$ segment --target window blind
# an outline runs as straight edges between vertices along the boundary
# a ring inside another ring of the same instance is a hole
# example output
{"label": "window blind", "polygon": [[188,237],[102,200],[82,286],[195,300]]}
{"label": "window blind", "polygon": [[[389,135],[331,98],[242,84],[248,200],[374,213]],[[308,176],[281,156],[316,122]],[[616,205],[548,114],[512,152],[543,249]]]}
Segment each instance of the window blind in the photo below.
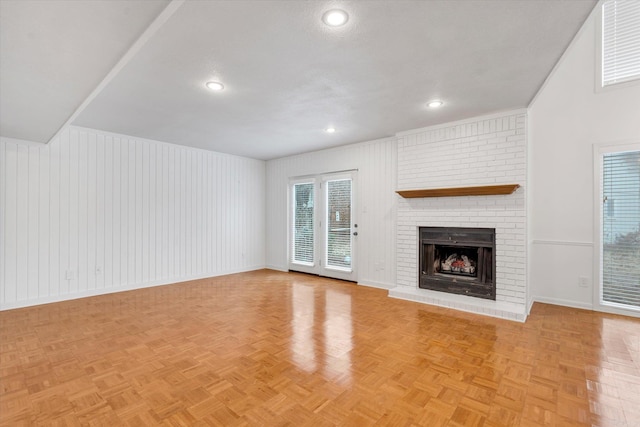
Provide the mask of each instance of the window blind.
{"label": "window blind", "polygon": [[292,244],[291,257],[293,262],[310,265],[314,263],[314,182],[306,183],[294,184],[292,190],[293,201],[292,205],[293,209],[292,234]]}
{"label": "window blind", "polygon": [[630,151],[603,155],[603,233],[602,239],[603,245],[602,259],[603,297],[604,301],[640,307],[640,151]]}
{"label": "window blind", "polygon": [[351,255],[351,189],[352,181],[348,179],[327,181],[327,266],[342,269],[350,269],[352,260]]}
{"label": "window blind", "polygon": [[640,0],[606,0],[602,6],[602,87],[640,78]]}

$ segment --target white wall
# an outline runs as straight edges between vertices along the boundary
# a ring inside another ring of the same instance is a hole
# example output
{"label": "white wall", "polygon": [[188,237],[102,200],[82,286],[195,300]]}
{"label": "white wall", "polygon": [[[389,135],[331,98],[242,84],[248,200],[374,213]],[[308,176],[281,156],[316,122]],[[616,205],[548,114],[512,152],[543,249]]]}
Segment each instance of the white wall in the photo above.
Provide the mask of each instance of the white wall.
{"label": "white wall", "polygon": [[268,267],[283,270],[288,269],[287,256],[288,247],[287,216],[287,193],[288,179],[292,177],[352,169],[358,169],[358,175],[356,192],[357,202],[358,233],[357,254],[358,282],[362,284],[387,288],[395,286],[395,206],[396,150],[395,139],[387,139],[351,145],[268,161],[267,166],[267,248],[266,261]]}
{"label": "white wall", "polygon": [[[9,139],[0,140],[0,306],[5,309],[241,271],[264,267],[265,162],[80,128],[72,128],[47,145],[31,144]],[[66,280],[68,270],[72,272],[74,278]]]}
{"label": "white wall", "polygon": [[[619,141],[640,140],[640,82],[633,85],[596,92],[596,45],[598,12],[593,12],[529,108],[530,146],[530,202],[529,206],[531,250],[530,278],[532,295],[535,300],[587,308],[593,308],[593,253],[594,249],[593,145]],[[578,287],[579,276],[588,277],[588,287]]]}
{"label": "white wall", "polygon": [[[400,133],[398,141],[398,188],[403,189],[421,189],[508,184],[519,184],[520,188],[508,195],[399,199],[397,213],[397,287],[390,292],[391,296],[522,321],[526,319],[527,283],[527,219],[526,215],[527,161],[526,110],[516,110]],[[418,288],[418,228],[425,226],[494,228],[496,233],[496,301],[449,294]]]}

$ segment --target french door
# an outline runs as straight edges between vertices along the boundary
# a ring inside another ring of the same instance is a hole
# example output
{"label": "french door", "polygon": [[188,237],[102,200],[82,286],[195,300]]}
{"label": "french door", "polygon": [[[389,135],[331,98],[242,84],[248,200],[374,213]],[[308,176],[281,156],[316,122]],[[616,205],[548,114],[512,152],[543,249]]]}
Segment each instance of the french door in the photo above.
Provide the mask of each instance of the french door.
{"label": "french door", "polygon": [[355,256],[357,236],[358,232],[354,206],[355,171],[348,171],[292,180],[289,189],[290,198],[289,235],[290,246],[289,265],[290,270],[306,272],[344,280],[357,281],[357,274]]}
{"label": "french door", "polygon": [[632,144],[624,146],[600,147],[596,157],[600,176],[599,195],[600,206],[599,213],[599,247],[597,300],[599,307],[607,311],[627,310],[640,312],[640,144]]}

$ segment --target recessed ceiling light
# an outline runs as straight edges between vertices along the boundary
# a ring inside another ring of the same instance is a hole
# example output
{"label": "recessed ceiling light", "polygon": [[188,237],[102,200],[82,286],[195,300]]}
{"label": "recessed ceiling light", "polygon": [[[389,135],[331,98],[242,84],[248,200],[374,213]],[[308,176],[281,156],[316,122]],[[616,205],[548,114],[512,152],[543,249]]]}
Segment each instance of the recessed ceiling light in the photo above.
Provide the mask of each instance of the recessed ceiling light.
{"label": "recessed ceiling light", "polygon": [[330,127],[324,130],[328,133],[335,133],[336,131],[336,129],[332,127]]}
{"label": "recessed ceiling light", "polygon": [[338,9],[334,9],[328,11],[324,13],[322,17],[322,21],[327,25],[332,27],[336,27],[344,25],[348,21],[349,17],[345,11]]}
{"label": "recessed ceiling light", "polygon": [[431,108],[437,108],[443,105],[443,101],[439,100],[433,100],[428,103],[427,106]]}
{"label": "recessed ceiling light", "polygon": [[206,87],[214,91],[221,91],[224,89],[224,85],[222,83],[215,81],[211,81],[207,83],[206,82]]}

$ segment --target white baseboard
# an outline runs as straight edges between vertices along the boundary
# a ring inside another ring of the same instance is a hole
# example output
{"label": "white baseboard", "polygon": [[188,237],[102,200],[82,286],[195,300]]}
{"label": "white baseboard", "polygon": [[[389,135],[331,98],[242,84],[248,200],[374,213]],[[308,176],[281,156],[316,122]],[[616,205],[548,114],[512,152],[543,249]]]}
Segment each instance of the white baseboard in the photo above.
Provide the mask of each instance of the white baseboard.
{"label": "white baseboard", "polygon": [[96,296],[147,288],[151,287],[162,286],[190,281],[233,274],[264,269],[264,265],[255,266],[195,276],[170,278],[159,281],[141,283],[117,287],[93,289],[74,293],[50,296],[34,299],[3,303],[0,307],[0,311],[9,310],[72,300]]}
{"label": "white baseboard", "polygon": [[614,305],[609,306],[605,305],[594,305],[587,303],[578,302],[574,301],[555,298],[539,297],[534,297],[534,301],[537,302],[569,307],[594,311],[625,316],[640,318],[640,311],[626,309],[617,307]]}
{"label": "white baseboard", "polygon": [[528,316],[531,312],[532,307],[535,301],[535,299],[534,298],[530,298],[527,304],[527,310],[526,312]]}
{"label": "white baseboard", "polygon": [[564,299],[535,296],[533,298],[533,302],[537,302],[549,304],[569,307],[590,310],[594,309],[592,304]]}
{"label": "white baseboard", "polygon": [[358,281],[358,285],[375,288],[383,289],[388,290],[392,289],[397,285],[388,283],[366,280],[364,281]]}
{"label": "white baseboard", "polygon": [[288,270],[286,267],[271,265],[266,265],[264,268],[272,270],[284,272],[288,272]]}

